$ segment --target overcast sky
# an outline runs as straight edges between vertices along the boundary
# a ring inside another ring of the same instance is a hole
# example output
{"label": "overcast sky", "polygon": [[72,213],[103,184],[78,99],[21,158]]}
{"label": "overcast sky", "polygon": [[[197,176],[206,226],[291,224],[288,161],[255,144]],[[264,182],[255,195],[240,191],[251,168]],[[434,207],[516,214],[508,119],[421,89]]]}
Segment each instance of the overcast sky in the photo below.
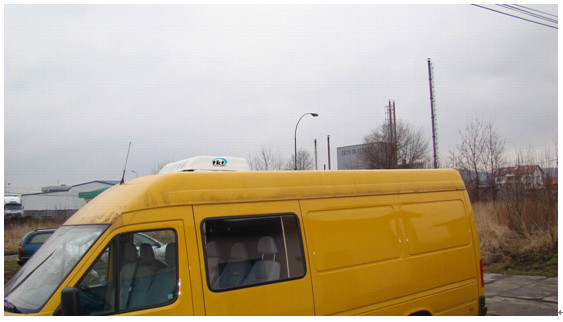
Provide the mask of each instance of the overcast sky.
{"label": "overcast sky", "polygon": [[[304,117],[297,130],[298,147],[314,153],[313,139],[318,139],[319,165],[328,164],[326,137],[330,134],[332,167],[336,167],[336,147],[363,143],[364,136],[385,120],[385,106],[390,98],[395,101],[397,119],[421,129],[431,141],[430,107],[427,58],[431,58],[434,68],[439,150],[442,164],[461,138],[459,133],[472,118],[493,122],[510,150],[556,146],[557,139],[558,91],[557,30],[467,5],[311,5],[307,6],[205,5],[164,6],[117,5],[7,5],[4,9],[4,184],[20,192],[39,190],[41,186],[61,184],[73,185],[95,180],[120,180],[128,145],[132,141],[126,179],[150,174],[159,163],[201,155],[246,157],[269,145],[289,159],[293,153],[295,123],[303,113],[316,112],[320,117]],[[557,5],[526,5],[556,15]]]}

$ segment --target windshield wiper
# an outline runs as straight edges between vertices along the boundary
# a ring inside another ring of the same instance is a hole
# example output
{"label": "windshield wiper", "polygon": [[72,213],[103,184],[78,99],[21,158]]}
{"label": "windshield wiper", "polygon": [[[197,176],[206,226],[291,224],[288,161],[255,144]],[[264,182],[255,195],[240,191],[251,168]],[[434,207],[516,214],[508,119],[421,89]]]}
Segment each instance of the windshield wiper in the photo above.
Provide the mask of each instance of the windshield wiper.
{"label": "windshield wiper", "polygon": [[22,312],[18,310],[16,306],[7,300],[5,298],[4,303],[4,311],[7,311],[13,313],[20,313]]}

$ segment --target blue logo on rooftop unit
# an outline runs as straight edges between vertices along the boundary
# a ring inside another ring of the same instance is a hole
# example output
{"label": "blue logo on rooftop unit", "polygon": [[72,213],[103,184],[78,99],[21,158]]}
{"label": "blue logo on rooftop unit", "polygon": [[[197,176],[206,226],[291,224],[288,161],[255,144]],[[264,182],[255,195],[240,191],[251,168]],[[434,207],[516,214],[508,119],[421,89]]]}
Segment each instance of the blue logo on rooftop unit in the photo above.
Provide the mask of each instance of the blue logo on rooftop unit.
{"label": "blue logo on rooftop unit", "polygon": [[225,167],[227,164],[227,160],[224,158],[217,158],[212,160],[212,165],[215,167]]}

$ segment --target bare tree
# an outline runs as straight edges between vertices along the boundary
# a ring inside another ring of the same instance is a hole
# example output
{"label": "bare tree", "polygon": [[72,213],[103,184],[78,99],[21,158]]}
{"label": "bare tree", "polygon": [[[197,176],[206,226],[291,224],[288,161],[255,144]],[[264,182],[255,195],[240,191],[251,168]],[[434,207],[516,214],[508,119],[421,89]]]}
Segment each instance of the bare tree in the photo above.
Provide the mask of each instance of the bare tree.
{"label": "bare tree", "polygon": [[421,129],[415,130],[410,124],[399,121],[397,124],[397,145],[395,146],[387,124],[383,123],[364,138],[364,142],[369,145],[361,155],[369,168],[378,169],[390,169],[399,167],[404,168],[411,168],[418,167],[419,164],[426,164],[429,159],[429,142],[425,139]]}
{"label": "bare tree", "polygon": [[249,166],[252,171],[275,171],[283,169],[283,161],[278,151],[274,151],[273,147],[263,145],[257,153],[249,157]]}
{"label": "bare tree", "polygon": [[457,146],[455,152],[450,151],[449,161],[453,167],[460,171],[467,187],[474,199],[474,200],[478,200],[478,191],[480,183],[480,177],[479,173],[482,168],[484,158],[483,156],[484,138],[482,134],[483,123],[478,120],[474,120],[467,125],[463,133],[460,131],[461,141]]}
{"label": "bare tree", "polygon": [[546,168],[557,167],[557,160],[558,162],[557,153],[557,141],[556,139],[549,145],[547,145],[542,148],[539,152],[538,159],[538,164],[543,167],[541,168]]}
{"label": "bare tree", "polygon": [[[461,141],[457,146],[455,151],[450,151],[449,161],[450,165],[460,171],[467,187],[475,201],[479,200],[479,188],[482,182],[487,186],[492,198],[496,198],[495,174],[499,168],[503,166],[504,160],[505,140],[503,140],[495,129],[492,122],[485,122],[476,119],[467,124],[464,133],[460,131]],[[485,174],[484,183],[482,181],[481,174]]]}
{"label": "bare tree", "polygon": [[519,149],[513,152],[511,156],[511,162],[512,164],[521,165],[526,165],[539,164],[538,159],[539,161],[538,154],[535,150],[530,144],[526,149]]}
{"label": "bare tree", "polygon": [[484,132],[483,132],[485,144],[484,159],[484,169],[486,176],[487,184],[493,201],[497,199],[497,188],[495,182],[495,175],[498,169],[504,165],[504,155],[506,140],[500,136],[494,127],[492,122],[484,123]]}
{"label": "bare tree", "polygon": [[525,149],[519,149],[512,153],[508,156],[509,160],[512,164],[525,165],[532,165],[536,164],[541,166],[542,168],[557,167],[558,160],[557,149],[557,140],[550,145],[539,148],[535,148],[530,145]]}
{"label": "bare tree", "polygon": [[295,170],[293,169],[302,170],[312,170],[314,167],[314,160],[310,153],[307,151],[301,149],[297,151],[297,167],[295,167],[295,159],[294,155],[292,155],[290,160],[287,162],[286,166],[286,170]]}
{"label": "bare tree", "polygon": [[430,160],[429,153],[429,142],[425,139],[421,128],[414,130],[411,125],[399,122],[397,125],[397,138],[398,142],[397,151],[397,161],[402,164],[406,168],[412,168],[415,164],[420,163],[424,164]]}
{"label": "bare tree", "polygon": [[392,168],[392,160],[390,160],[392,151],[391,143],[380,141],[378,142],[376,137],[373,132],[371,135],[370,133],[371,138],[366,137],[365,142],[367,145],[365,149],[361,152],[360,157],[364,160],[365,164],[368,169],[387,169]]}

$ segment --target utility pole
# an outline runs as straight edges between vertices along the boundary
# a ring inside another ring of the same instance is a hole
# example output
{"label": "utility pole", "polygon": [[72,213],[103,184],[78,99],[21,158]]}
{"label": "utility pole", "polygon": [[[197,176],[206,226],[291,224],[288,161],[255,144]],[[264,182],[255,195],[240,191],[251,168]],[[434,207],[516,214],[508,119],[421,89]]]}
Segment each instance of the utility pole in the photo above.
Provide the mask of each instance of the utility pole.
{"label": "utility pole", "polygon": [[395,101],[393,101],[393,106],[392,110],[393,114],[393,154],[394,161],[393,166],[397,168],[398,162],[398,145],[397,134],[395,105]]}
{"label": "utility pole", "polygon": [[331,170],[331,166],[330,151],[330,135],[327,135],[328,154],[328,170]]}
{"label": "utility pole", "polygon": [[393,142],[393,138],[392,121],[392,110],[391,112],[392,106],[391,101],[389,98],[387,109],[388,127],[388,132],[389,142]]}
{"label": "utility pole", "polygon": [[433,88],[434,86],[432,78],[432,64],[430,58],[428,58],[428,67],[429,79],[430,95],[431,111],[432,131],[433,153],[433,162],[434,168],[438,168],[438,161],[437,140],[436,114],[435,111],[434,103]]}
{"label": "utility pole", "polygon": [[391,107],[392,109],[391,100],[389,99],[387,107],[387,124],[388,122],[387,130],[388,134],[387,135],[387,142],[388,146],[386,148],[387,151],[389,151],[387,156],[386,154],[386,162],[390,163],[387,165],[389,168],[393,168],[393,143],[392,116]]}
{"label": "utility pole", "polygon": [[315,159],[315,170],[318,170],[317,155],[317,139],[314,139],[314,143]]}

